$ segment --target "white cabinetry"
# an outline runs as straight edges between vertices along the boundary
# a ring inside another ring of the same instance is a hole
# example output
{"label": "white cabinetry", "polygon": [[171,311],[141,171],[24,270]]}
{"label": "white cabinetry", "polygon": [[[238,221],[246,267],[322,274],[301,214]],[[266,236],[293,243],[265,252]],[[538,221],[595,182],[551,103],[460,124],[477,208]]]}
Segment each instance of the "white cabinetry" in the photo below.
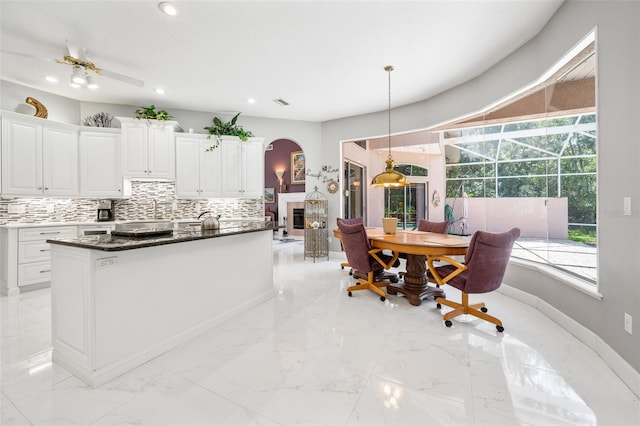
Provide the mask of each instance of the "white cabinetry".
{"label": "white cabinetry", "polygon": [[216,143],[205,136],[207,135],[193,134],[176,135],[176,196],[186,198],[209,198],[221,196],[221,172],[220,149],[206,150]]}
{"label": "white cabinetry", "polygon": [[59,238],[71,238],[77,236],[77,226],[56,226],[36,227],[32,226],[22,227],[7,227],[0,229],[0,248],[3,255],[0,261],[0,278],[2,294],[15,294],[20,286],[44,283],[51,281],[51,267],[50,246],[45,240]]}
{"label": "white cabinetry", "polygon": [[80,195],[90,197],[122,197],[121,147],[120,134],[120,129],[82,128],[80,135],[79,156],[80,160]]}
{"label": "white cabinetry", "polygon": [[174,130],[178,128],[177,121],[141,120],[123,117],[116,117],[121,122],[122,134],[122,172],[124,177],[147,177],[175,179],[175,161]]}
{"label": "white cabinetry", "polygon": [[220,150],[222,179],[222,197],[237,197],[258,198],[263,196],[264,178],[264,150],[262,138],[250,138],[248,142],[243,142],[234,137],[223,137],[222,141],[217,149]]}
{"label": "white cabinetry", "polygon": [[47,196],[73,196],[78,194],[78,131],[76,126],[67,125],[50,122],[39,118],[23,117],[17,114],[3,113],[2,122],[2,193],[14,195]]}

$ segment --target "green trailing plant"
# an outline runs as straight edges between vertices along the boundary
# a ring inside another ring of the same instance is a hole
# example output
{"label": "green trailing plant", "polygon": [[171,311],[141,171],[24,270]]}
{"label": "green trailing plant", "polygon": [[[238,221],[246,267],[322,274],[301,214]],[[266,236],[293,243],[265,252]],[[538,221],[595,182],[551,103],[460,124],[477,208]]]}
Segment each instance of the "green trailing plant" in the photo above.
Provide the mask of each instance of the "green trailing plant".
{"label": "green trailing plant", "polygon": [[153,119],[165,121],[171,120],[172,116],[170,116],[166,110],[156,110],[155,105],[151,105],[147,107],[142,107],[138,108],[135,112],[135,119]]}
{"label": "green trailing plant", "polygon": [[226,122],[217,117],[213,117],[213,125],[203,128],[209,132],[209,138],[215,136],[216,143],[206,150],[210,151],[217,148],[222,139],[222,136],[237,136],[241,141],[246,142],[248,138],[253,136],[252,132],[245,130],[242,126],[237,124],[237,120],[240,114],[238,112],[230,121]]}

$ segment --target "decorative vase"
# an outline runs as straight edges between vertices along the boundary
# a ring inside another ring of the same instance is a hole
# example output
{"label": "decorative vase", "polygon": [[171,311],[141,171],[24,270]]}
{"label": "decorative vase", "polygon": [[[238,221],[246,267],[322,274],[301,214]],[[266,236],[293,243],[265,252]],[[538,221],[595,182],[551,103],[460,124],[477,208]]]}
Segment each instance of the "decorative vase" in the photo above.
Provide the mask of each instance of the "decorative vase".
{"label": "decorative vase", "polygon": [[383,225],[383,229],[385,234],[392,234],[392,235],[396,233],[398,220],[397,218],[384,218],[382,219]]}

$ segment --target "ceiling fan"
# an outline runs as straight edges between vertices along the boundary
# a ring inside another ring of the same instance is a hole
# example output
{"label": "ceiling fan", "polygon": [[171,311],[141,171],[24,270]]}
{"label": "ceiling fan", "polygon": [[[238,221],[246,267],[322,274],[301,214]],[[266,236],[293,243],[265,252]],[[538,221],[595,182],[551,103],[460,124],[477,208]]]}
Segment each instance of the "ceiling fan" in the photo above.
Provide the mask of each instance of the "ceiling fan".
{"label": "ceiling fan", "polygon": [[39,57],[19,52],[5,51],[1,53],[5,53],[30,58],[38,59],[65,65],[69,65],[73,67],[70,83],[73,87],[79,87],[98,88],[93,78],[95,74],[140,87],[144,87],[144,82],[138,79],[97,67],[87,56],[87,49],[83,47],[79,47],[74,41],[66,40],[68,54],[61,59],[54,59]]}

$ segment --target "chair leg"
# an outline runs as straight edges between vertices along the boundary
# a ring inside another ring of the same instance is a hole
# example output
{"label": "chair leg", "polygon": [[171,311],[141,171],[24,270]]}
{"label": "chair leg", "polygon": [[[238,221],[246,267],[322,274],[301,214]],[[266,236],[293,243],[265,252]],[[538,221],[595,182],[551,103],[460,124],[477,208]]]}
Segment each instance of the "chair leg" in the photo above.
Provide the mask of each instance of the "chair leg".
{"label": "chair leg", "polygon": [[436,303],[445,305],[454,309],[446,313],[442,317],[445,322],[460,315],[467,314],[474,316],[494,324],[497,326],[500,332],[503,327],[501,320],[482,311],[480,309],[486,307],[484,302],[469,305],[468,300],[468,293],[462,292],[462,303],[457,303],[447,299],[441,298],[436,298]]}
{"label": "chair leg", "polygon": [[367,275],[367,279],[362,278],[358,278],[358,284],[351,286],[346,289],[350,296],[352,291],[363,290],[370,290],[379,295],[382,301],[386,300],[387,294],[381,287],[386,287],[389,283],[384,281],[380,282],[374,282],[374,273],[370,271]]}

